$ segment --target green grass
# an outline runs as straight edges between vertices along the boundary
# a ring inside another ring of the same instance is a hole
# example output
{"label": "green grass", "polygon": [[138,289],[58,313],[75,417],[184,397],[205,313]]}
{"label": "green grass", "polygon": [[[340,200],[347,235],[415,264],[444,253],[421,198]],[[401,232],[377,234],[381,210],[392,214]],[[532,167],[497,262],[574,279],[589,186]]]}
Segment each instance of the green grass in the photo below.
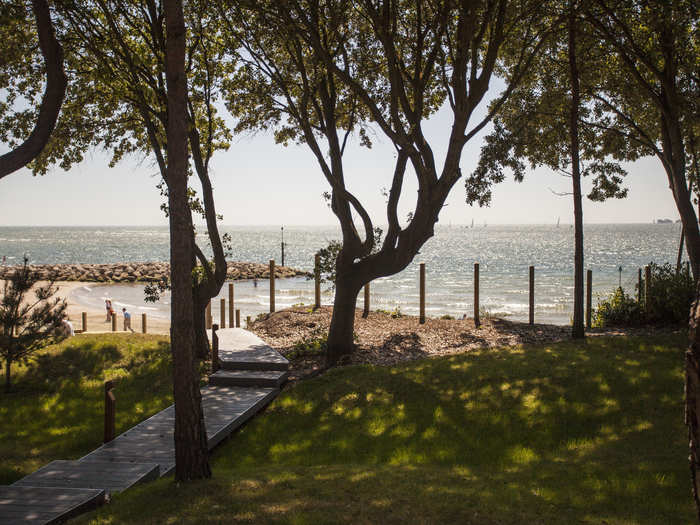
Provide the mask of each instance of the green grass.
{"label": "green grass", "polygon": [[135,334],[101,334],[97,335],[79,335],[42,350],[28,366],[13,367],[14,389],[10,394],[0,392],[0,484],[8,484],[30,473],[54,459],[74,459],[86,454],[101,444],[103,435],[104,393],[103,383],[107,379],[116,379],[114,392],[117,400],[116,431],[120,433],[172,403],[172,390],[169,343],[167,337]]}
{"label": "green grass", "polygon": [[694,520],[687,463],[687,442],[683,419],[683,338],[597,338],[579,342],[481,352],[410,363],[394,368],[360,366],[341,368],[287,390],[264,412],[213,454],[213,480],[178,485],[166,478],[117,496],[113,503],[84,518],[82,522],[107,523],[459,523],[614,523],[689,523]]}

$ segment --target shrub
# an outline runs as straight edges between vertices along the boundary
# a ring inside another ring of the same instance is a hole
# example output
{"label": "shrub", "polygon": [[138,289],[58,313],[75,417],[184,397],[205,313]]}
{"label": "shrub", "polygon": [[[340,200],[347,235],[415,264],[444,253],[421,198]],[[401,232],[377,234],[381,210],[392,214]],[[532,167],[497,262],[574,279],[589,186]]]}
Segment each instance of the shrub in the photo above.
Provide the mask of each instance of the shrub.
{"label": "shrub", "polygon": [[694,298],[694,281],[687,268],[678,273],[671,264],[659,265],[650,262],[651,277],[649,285],[649,300],[647,305],[644,295],[646,282],[642,281],[642,290],[636,289],[640,301],[626,294],[621,287],[604,300],[600,301],[593,315],[593,323],[594,327],[617,326],[634,326],[644,324],[674,324],[687,322],[692,302]]}
{"label": "shrub", "polygon": [[293,348],[287,355],[288,358],[293,359],[309,356],[320,355],[326,351],[327,347],[327,333],[323,334],[318,332],[315,332],[308,337],[305,337],[300,341],[294,344]]}
{"label": "shrub", "polygon": [[605,299],[599,301],[598,306],[593,313],[592,323],[594,327],[600,328],[610,326],[633,326],[641,324],[642,320],[642,313],[639,304],[636,299],[626,294],[622,287],[618,287],[612,294]]}
{"label": "shrub", "polygon": [[447,320],[453,320],[455,319],[452,315],[448,314],[446,314],[442,316],[441,315],[440,319]]}
{"label": "shrub", "polygon": [[[680,273],[671,264],[659,265],[650,262],[651,275],[648,307],[645,313],[648,323],[663,324],[671,324],[687,322],[691,305],[695,295],[694,282],[686,266]],[[646,283],[642,282],[642,292]],[[642,293],[642,303],[644,306],[644,298]]]}

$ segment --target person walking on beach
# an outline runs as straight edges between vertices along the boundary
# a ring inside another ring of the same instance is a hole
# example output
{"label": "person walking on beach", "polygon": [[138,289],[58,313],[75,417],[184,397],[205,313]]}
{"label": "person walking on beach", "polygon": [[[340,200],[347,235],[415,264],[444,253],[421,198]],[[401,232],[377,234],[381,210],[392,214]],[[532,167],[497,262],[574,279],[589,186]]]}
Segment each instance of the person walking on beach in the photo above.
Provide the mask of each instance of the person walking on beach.
{"label": "person walking on beach", "polygon": [[131,315],[125,308],[122,309],[124,319],[123,324],[123,329],[124,331],[129,330],[133,333],[134,331],[131,327]]}
{"label": "person walking on beach", "polygon": [[111,318],[114,313],[114,311],[111,300],[106,298],[105,302],[106,310],[106,321],[104,322],[110,322]]}

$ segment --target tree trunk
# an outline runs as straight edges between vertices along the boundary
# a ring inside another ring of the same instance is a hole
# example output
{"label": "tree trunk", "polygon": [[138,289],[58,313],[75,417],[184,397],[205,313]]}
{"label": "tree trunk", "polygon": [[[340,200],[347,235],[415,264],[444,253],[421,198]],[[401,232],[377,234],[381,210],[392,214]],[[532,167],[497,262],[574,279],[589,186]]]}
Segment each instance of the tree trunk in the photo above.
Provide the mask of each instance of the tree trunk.
{"label": "tree trunk", "polygon": [[362,285],[357,285],[355,281],[337,276],[335,297],[332,317],[328,336],[327,365],[332,366],[337,364],[352,353],[354,349],[354,332],[355,310],[357,297]]}
{"label": "tree trunk", "polygon": [[5,381],[5,392],[10,392],[11,388],[11,361],[12,361],[10,357],[9,356],[6,360]]}
{"label": "tree trunk", "polygon": [[[206,306],[208,302],[200,303],[195,297],[194,302],[194,336],[196,352],[196,356],[200,359],[207,359],[210,354],[210,347],[206,329]],[[197,295],[195,290],[195,295]]]}
{"label": "tree trunk", "polygon": [[689,456],[693,497],[695,502],[699,523],[700,519],[700,425],[699,419],[700,415],[700,287],[697,287],[696,299],[691,309],[690,322],[690,344],[685,356],[685,422],[688,427],[689,439]]}
{"label": "tree trunk", "polygon": [[574,309],[572,335],[574,339],[585,337],[584,324],[584,263],[583,240],[583,219],[579,149],[579,127],[580,89],[576,55],[576,18],[573,3],[569,7],[568,48],[569,68],[571,87],[571,100],[569,130],[570,134],[570,147],[572,174],[575,230],[574,269]]}
{"label": "tree trunk", "polygon": [[36,124],[28,138],[14,150],[0,156],[0,178],[5,176],[25,166],[39,155],[48,142],[55,127],[64,98],[67,85],[67,80],[63,67],[63,50],[55,35],[54,29],[51,21],[49,7],[46,0],[32,0],[32,6],[35,18],[39,40],[39,45],[46,67],[46,84],[40,107]]}
{"label": "tree trunk", "polygon": [[166,0],[164,6],[166,26],[166,70],[168,103],[167,146],[168,163],[167,174],[169,205],[171,257],[171,345],[173,357],[173,382],[175,409],[174,437],[176,466],[175,479],[179,481],[211,477],[211,472],[208,461],[208,447],[201,402],[194,350],[194,305],[192,290],[193,250],[191,213],[187,196],[188,141],[187,114],[187,86],[185,72],[185,29],[182,0]]}

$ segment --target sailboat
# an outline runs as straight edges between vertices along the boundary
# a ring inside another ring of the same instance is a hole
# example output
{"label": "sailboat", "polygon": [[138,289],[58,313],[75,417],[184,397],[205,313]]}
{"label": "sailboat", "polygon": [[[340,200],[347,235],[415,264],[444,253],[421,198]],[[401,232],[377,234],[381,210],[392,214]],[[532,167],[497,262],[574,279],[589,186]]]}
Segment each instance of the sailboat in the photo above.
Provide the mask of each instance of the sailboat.
{"label": "sailboat", "polygon": [[474,220],[472,217],[471,224],[471,228],[475,227],[474,226]]}
{"label": "sailboat", "polygon": [[559,227],[560,223],[560,217],[557,218],[557,222],[556,224],[557,228]]}

